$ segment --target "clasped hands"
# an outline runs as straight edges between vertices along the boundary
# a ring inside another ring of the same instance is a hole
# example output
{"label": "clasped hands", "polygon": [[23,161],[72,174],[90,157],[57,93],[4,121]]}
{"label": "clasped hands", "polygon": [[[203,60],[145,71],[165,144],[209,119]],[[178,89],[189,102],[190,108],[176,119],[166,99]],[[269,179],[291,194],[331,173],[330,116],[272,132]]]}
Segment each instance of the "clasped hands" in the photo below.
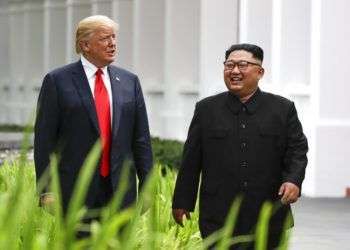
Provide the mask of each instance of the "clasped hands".
{"label": "clasped hands", "polygon": [[[285,205],[293,203],[297,201],[300,193],[300,188],[296,185],[290,182],[284,182],[279,189],[278,195],[281,196],[281,203]],[[183,227],[183,217],[186,216],[186,219],[190,220],[190,212],[185,209],[180,208],[176,208],[172,210],[173,217],[176,223]]]}

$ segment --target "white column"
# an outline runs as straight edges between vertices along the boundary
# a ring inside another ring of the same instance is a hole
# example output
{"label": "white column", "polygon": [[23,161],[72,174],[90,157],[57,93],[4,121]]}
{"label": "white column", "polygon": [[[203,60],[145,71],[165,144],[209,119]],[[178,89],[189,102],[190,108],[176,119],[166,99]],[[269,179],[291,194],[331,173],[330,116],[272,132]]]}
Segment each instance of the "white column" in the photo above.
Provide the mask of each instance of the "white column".
{"label": "white column", "polygon": [[[239,30],[240,32],[239,41],[243,43],[252,43],[257,45],[263,48],[265,56],[264,61],[264,66],[266,70],[264,77],[261,82],[260,87],[265,88],[271,89],[269,85],[273,84],[273,76],[270,74],[273,74],[271,62],[272,60],[272,51],[276,48],[272,48],[274,42],[275,43],[279,44],[278,40],[273,41],[273,32],[279,32],[278,24],[273,25],[273,20],[279,20],[279,11],[278,6],[275,5],[275,11],[273,8],[273,2],[277,5],[276,0],[240,0],[240,25]],[[274,37],[279,40],[278,34]],[[279,58],[278,55],[274,58]],[[278,48],[275,49],[279,50]]]}
{"label": "white column", "polygon": [[220,0],[216,1],[206,0],[201,0],[200,36],[199,76],[200,82],[200,97],[205,97],[219,92],[226,91],[226,88],[223,79],[223,63],[225,59],[225,51],[233,44],[237,43],[239,38],[239,6],[239,1],[235,0]]}
{"label": "white column", "polygon": [[113,11],[112,4],[113,0],[91,0],[92,8],[92,15],[107,15],[105,16],[111,17],[113,13]]}
{"label": "white column", "polygon": [[9,122],[8,99],[10,87],[10,62],[9,47],[10,45],[9,36],[5,35],[10,33],[9,26],[9,9],[7,1],[3,2],[3,0],[0,4],[0,29],[3,35],[0,36],[0,95],[0,124],[4,124]]}
{"label": "white column", "polygon": [[43,59],[44,63],[43,74],[45,74],[49,71],[60,66],[64,65],[66,62],[66,56],[65,58],[67,47],[66,41],[67,33],[67,9],[65,0],[45,0],[44,7],[44,25],[43,29],[44,37],[44,50]]}
{"label": "white column", "polygon": [[67,0],[67,19],[66,26],[67,24],[66,30],[67,28],[66,45],[66,63],[70,63],[78,59],[78,55],[75,52],[75,35],[76,27],[80,20],[91,15],[92,13],[92,9],[91,2],[86,0]]}
{"label": "white column", "polygon": [[320,74],[313,77],[319,80],[319,85],[316,93],[318,93],[318,118],[315,123],[316,128],[315,135],[316,147],[314,176],[315,174],[315,196],[335,196],[344,197],[346,187],[350,187],[350,169],[348,161],[348,157],[350,154],[349,140],[350,142],[350,98],[347,96],[350,91],[350,86],[348,78],[350,50],[349,46],[350,36],[348,29],[350,2],[345,0],[323,1],[313,1],[313,8],[317,8],[319,14],[315,13],[314,18],[320,22],[317,27],[319,34],[314,34],[312,47],[315,46],[319,54],[313,52],[313,57],[317,59],[321,59],[317,65],[318,69],[313,69],[313,74]]}
{"label": "white column", "polygon": [[119,29],[117,37],[117,47],[118,51],[117,58],[115,64],[129,70],[133,70],[134,43],[137,44],[134,41],[134,6],[135,4],[133,0],[113,0],[111,10],[112,8],[111,18],[116,21],[119,25]]}
{"label": "white column", "polygon": [[296,0],[291,0],[281,1],[273,0],[273,28],[272,49],[271,53],[272,59],[272,78],[271,91],[282,95],[294,101],[305,133],[309,141],[311,151],[308,155],[309,159],[305,180],[303,186],[303,193],[308,195],[314,187],[313,176],[313,171],[314,167],[313,160],[314,157],[312,152],[315,147],[313,136],[314,129],[312,115],[314,111],[312,109],[312,97],[315,93],[310,90],[311,46],[310,37],[312,14],[310,1]]}
{"label": "white column", "polygon": [[8,95],[6,100],[8,111],[8,124],[21,124],[21,109],[19,108],[21,101],[22,96],[19,94],[19,90],[24,83],[25,62],[22,56],[26,54],[25,49],[25,33],[24,26],[25,28],[24,9],[24,1],[18,0],[12,0],[9,4],[10,11],[9,12],[9,32],[9,53],[10,61],[9,59],[10,73],[10,81]]}
{"label": "white column", "polygon": [[24,30],[23,34],[24,50],[22,55],[22,59],[24,63],[23,74],[23,82],[19,85],[17,97],[18,99],[18,107],[20,111],[21,120],[21,124],[33,123],[35,115],[35,107],[37,96],[37,86],[40,84],[44,67],[43,62],[44,32],[43,34],[44,26],[44,15],[43,0],[32,0],[28,1],[25,1],[23,6],[24,14]]}
{"label": "white column", "polygon": [[[118,1],[119,8],[117,12],[117,18],[120,22],[120,33],[119,37],[120,47],[120,54],[117,61],[130,62],[131,57],[128,59],[129,51],[133,50],[132,59],[133,68],[140,78],[145,95],[146,102],[149,114],[149,120],[152,135],[163,136],[163,130],[162,112],[164,111],[164,71],[165,67],[164,63],[165,49],[164,45],[165,39],[165,0],[135,0],[133,1]],[[130,10],[130,2],[133,2],[133,20],[130,20],[122,10],[122,6],[126,10]],[[133,27],[132,31],[127,29],[132,21]],[[129,48],[131,43],[134,48]],[[129,36],[131,31],[132,37]]]}
{"label": "white column", "polygon": [[162,111],[163,123],[163,137],[182,139],[186,138],[187,130],[192,114],[188,114],[187,111],[193,109],[194,104],[198,97],[199,76],[200,30],[200,0],[194,0],[190,1],[184,0],[176,0],[178,1],[166,0],[165,23],[165,45],[164,78],[165,82],[164,87],[164,107]]}

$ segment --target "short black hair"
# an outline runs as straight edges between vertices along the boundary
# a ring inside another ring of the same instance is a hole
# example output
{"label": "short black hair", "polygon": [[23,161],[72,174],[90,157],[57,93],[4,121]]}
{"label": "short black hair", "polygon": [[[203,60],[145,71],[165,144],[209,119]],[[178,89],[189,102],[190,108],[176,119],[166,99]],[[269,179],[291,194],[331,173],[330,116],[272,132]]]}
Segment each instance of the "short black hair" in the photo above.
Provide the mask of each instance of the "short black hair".
{"label": "short black hair", "polygon": [[263,49],[260,47],[256,45],[252,44],[243,43],[241,44],[235,44],[233,45],[226,51],[225,56],[225,60],[227,60],[230,54],[234,51],[239,50],[243,50],[252,53],[253,57],[254,58],[259,60],[262,62],[263,62],[264,54]]}

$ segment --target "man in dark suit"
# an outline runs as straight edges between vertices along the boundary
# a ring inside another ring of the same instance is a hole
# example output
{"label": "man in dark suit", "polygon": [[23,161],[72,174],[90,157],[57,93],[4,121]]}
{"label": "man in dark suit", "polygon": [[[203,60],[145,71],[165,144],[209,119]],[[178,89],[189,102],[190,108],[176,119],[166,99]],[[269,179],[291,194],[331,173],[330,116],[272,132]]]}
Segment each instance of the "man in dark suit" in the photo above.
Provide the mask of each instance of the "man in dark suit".
{"label": "man in dark suit", "polygon": [[[176,222],[182,225],[183,215],[190,219],[189,212],[194,211],[198,190],[200,175],[201,179],[199,199],[199,224],[202,237],[206,237],[223,226],[230,207],[235,198],[242,194],[243,198],[233,236],[253,233],[262,204],[267,200],[278,204],[270,222],[268,249],[274,249],[278,243],[286,216],[290,211],[290,204],[297,201],[305,174],[308,146],[293,102],[280,96],[264,92],[259,89],[258,84],[264,73],[262,65],[263,57],[263,51],[260,47],[250,44],[238,44],[230,47],[226,52],[223,75],[228,91],[205,99],[197,103],[184,148],[182,165],[177,178],[173,201],[173,215]],[[231,249],[238,249],[243,246],[236,246]]]}
{"label": "man in dark suit", "polygon": [[[79,172],[85,159],[97,140],[101,139],[102,150],[101,157],[91,182],[85,203],[88,208],[101,208],[109,202],[118,185],[122,167],[127,160],[133,162],[130,168],[129,188],[124,198],[123,207],[128,206],[135,200],[137,191],[136,182],[136,173],[140,184],[143,183],[152,166],[152,156],[148,120],[143,95],[138,77],[134,74],[118,67],[109,64],[115,60],[117,51],[116,44],[117,23],[105,16],[92,16],[84,19],[78,24],[76,35],[76,52],[82,56],[79,61],[51,71],[44,78],[39,97],[35,127],[34,153],[36,176],[38,181],[49,164],[49,158],[52,153],[56,153],[60,159],[58,168],[62,197],[63,210],[66,211]],[[41,202],[52,200],[52,194],[46,193],[41,196]]]}

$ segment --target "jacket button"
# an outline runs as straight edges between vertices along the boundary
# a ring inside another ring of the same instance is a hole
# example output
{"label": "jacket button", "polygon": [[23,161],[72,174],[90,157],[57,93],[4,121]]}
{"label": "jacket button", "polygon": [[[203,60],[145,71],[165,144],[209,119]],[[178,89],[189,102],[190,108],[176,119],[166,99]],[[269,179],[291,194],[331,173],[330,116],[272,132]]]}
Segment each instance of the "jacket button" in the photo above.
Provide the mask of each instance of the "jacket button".
{"label": "jacket button", "polygon": [[241,125],[242,130],[243,129],[247,128],[246,127],[246,126],[243,122]]}
{"label": "jacket button", "polygon": [[248,163],[245,161],[244,160],[241,164],[241,167],[248,167]]}

